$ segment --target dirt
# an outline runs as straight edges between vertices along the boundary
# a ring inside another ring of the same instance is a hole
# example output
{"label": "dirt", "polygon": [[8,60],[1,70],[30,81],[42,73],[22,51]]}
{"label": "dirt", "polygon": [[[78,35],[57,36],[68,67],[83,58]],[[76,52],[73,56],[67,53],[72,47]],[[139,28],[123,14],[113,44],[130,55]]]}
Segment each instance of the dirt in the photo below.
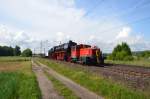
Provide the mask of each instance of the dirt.
{"label": "dirt", "polygon": [[40,63],[40,64],[46,72],[53,76],[54,77],[58,80],[60,81],[73,91],[76,95],[82,99],[103,99],[103,97],[99,96],[92,92],[83,87],[69,79],[61,75],[50,68],[45,65],[44,65]]}
{"label": "dirt", "polygon": [[43,69],[39,66],[38,66],[35,64],[33,64],[32,68],[37,78],[39,85],[42,95],[42,99],[63,99],[63,97],[58,95],[58,94],[54,89],[52,83],[46,76],[43,71]]}
{"label": "dirt", "polygon": [[17,62],[0,62],[0,71],[15,71],[20,69],[21,63]]}

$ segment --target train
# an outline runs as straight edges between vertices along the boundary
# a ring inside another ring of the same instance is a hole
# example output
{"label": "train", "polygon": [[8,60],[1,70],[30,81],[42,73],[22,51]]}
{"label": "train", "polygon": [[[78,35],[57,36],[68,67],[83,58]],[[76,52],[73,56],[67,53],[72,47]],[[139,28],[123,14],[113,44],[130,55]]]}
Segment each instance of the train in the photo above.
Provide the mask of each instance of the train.
{"label": "train", "polygon": [[48,58],[56,60],[65,61],[75,63],[79,63],[85,65],[95,65],[102,66],[103,63],[104,65],[104,58],[101,50],[99,50],[101,49],[95,46],[93,48],[91,45],[83,44],[77,44],[77,43],[70,40],[69,42],[55,46],[50,49],[48,53]]}

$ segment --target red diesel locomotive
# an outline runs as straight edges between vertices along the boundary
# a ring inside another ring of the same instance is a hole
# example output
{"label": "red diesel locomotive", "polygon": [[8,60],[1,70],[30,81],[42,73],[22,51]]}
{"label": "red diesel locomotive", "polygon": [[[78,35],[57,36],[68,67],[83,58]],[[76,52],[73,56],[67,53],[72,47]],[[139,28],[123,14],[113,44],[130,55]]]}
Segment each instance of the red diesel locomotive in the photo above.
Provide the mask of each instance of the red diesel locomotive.
{"label": "red diesel locomotive", "polygon": [[89,65],[100,65],[104,63],[104,59],[102,53],[102,51],[97,47],[92,47],[89,45],[81,44],[77,45],[77,43],[70,41],[67,43],[65,43],[58,46],[55,46],[49,50],[49,58],[52,59],[58,60],[71,62],[84,64]]}

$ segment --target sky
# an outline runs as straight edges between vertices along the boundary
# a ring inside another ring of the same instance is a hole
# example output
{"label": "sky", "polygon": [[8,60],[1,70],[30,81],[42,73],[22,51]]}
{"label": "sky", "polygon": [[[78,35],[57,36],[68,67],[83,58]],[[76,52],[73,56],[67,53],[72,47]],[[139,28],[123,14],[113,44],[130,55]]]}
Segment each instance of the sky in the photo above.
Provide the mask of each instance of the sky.
{"label": "sky", "polygon": [[127,42],[131,48],[132,51],[150,50],[150,27],[150,12],[149,14],[150,6],[150,0],[0,0],[0,45],[14,46],[17,45],[21,46],[22,50],[26,48],[30,48],[35,51],[39,52],[42,44],[42,48],[47,50],[52,46],[72,40],[78,43],[82,43],[94,45],[98,46],[103,52],[108,53],[112,52],[113,48],[118,44],[122,42]]}

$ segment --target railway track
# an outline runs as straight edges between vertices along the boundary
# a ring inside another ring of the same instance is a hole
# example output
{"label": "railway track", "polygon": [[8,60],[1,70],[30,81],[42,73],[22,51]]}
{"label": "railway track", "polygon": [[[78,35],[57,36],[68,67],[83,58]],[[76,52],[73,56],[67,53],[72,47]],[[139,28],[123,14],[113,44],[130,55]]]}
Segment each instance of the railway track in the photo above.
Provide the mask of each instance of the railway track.
{"label": "railway track", "polygon": [[[136,68],[134,71],[133,69],[129,69],[129,68],[123,67],[121,66],[121,67],[119,66],[119,67],[118,66],[108,67],[107,68],[104,68],[104,70],[107,70],[107,71],[114,72],[114,73],[118,73],[118,74],[125,75],[125,76],[131,76],[136,78],[150,78],[150,69],[149,70],[137,70]],[[133,66],[132,68],[134,68]],[[122,67],[122,68],[121,67]]]}
{"label": "railway track", "polygon": [[[146,67],[135,66],[116,64],[118,65],[114,64],[105,64],[104,67],[93,66],[89,66],[85,65],[87,66],[84,65],[72,63],[64,62],[63,63],[68,65],[72,67],[77,67],[85,69],[89,71],[91,71],[97,73],[105,71],[105,72],[109,72],[117,74],[119,74],[132,77],[139,78],[150,78],[150,68]],[[62,61],[59,62],[62,63]]]}
{"label": "railway track", "polygon": [[77,64],[65,62],[61,62],[61,61],[58,63],[62,63],[67,65],[64,65],[70,68],[74,68],[72,69],[78,68],[84,70],[84,71],[93,73],[97,75],[98,76],[103,76],[105,78],[111,79],[120,83],[122,83],[129,87],[133,88],[134,89],[139,89],[143,91],[149,91],[150,89],[150,68],[132,66],[120,65],[108,64],[103,67],[93,66],[88,66]]}

